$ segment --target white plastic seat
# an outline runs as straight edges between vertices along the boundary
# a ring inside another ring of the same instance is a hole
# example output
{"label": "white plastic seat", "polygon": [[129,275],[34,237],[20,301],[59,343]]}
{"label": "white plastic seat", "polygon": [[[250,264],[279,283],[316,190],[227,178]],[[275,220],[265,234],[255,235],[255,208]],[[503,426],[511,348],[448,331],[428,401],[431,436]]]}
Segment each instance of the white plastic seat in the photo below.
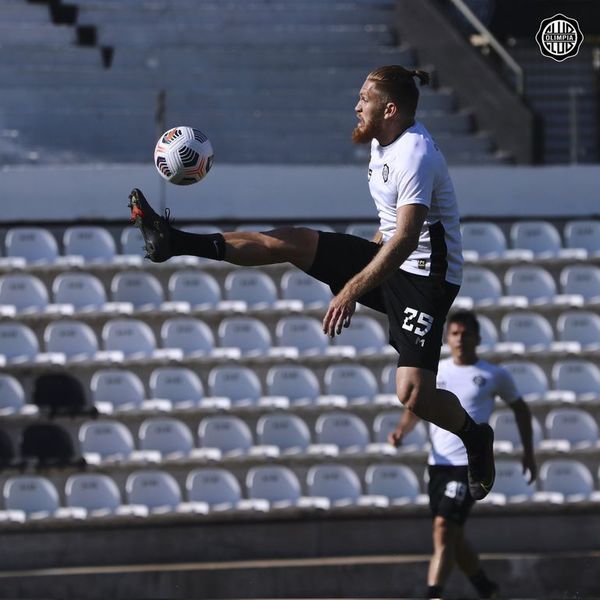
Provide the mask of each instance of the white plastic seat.
{"label": "white plastic seat", "polygon": [[111,405],[116,408],[127,409],[132,409],[139,408],[143,403],[145,396],[144,386],[139,376],[135,372],[119,369],[103,369],[95,372],[91,377],[90,388],[92,395],[93,403],[102,405],[106,403]]}
{"label": "white plastic seat", "polygon": [[145,256],[144,240],[140,230],[136,227],[127,226],[121,232],[120,240],[121,254],[126,255]]}
{"label": "white plastic seat", "polygon": [[101,460],[123,460],[129,458],[134,450],[134,442],[132,434],[124,424],[118,421],[103,419],[91,421],[83,423],[80,427],[78,435],[81,449],[83,455],[99,455]]}
{"label": "white plastic seat", "polygon": [[525,296],[529,302],[540,303],[551,303],[554,299],[556,295],[556,285],[553,278],[547,270],[541,267],[520,265],[509,268],[506,273],[504,278],[506,293],[511,296]]}
{"label": "white plastic seat", "polygon": [[181,350],[185,356],[207,356],[211,354],[215,348],[215,341],[212,331],[208,325],[199,319],[184,317],[177,317],[175,318],[167,319],[162,323],[160,334],[163,347],[170,348],[177,348]]}
{"label": "white plastic seat", "polygon": [[194,502],[205,502],[210,506],[211,510],[219,510],[236,508],[242,498],[241,486],[236,478],[231,472],[221,468],[200,468],[192,470],[188,473],[185,486],[188,500]]}
{"label": "white plastic seat", "polygon": [[86,273],[64,273],[57,276],[53,282],[52,289],[55,302],[70,304],[77,310],[101,309],[106,303],[107,299],[104,287],[99,279],[93,275]]}
{"label": "white plastic seat", "polygon": [[378,388],[377,381],[371,370],[362,365],[352,364],[341,364],[337,365],[333,365],[327,368],[324,375],[325,394],[345,396],[351,404],[369,404],[373,401],[378,392]]}
{"label": "white plastic seat", "polygon": [[382,369],[381,378],[381,392],[384,394],[396,394],[396,385],[397,365],[393,364],[391,365],[387,365]]}
{"label": "white plastic seat", "polygon": [[506,238],[501,228],[493,222],[469,222],[461,225],[462,241],[464,250],[477,252],[479,257],[493,258],[500,257],[506,252],[507,246]]}
{"label": "white plastic seat", "polygon": [[543,399],[547,393],[549,388],[548,379],[543,369],[536,363],[529,361],[520,361],[507,361],[502,363],[502,367],[506,369],[512,377],[521,396],[528,402],[535,402]]}
{"label": "white plastic seat", "polygon": [[[395,430],[402,416],[404,409],[400,409],[381,412],[376,415],[373,421],[373,434],[374,442],[380,444],[388,444],[388,435]],[[412,431],[405,435],[403,439],[401,449],[406,451],[423,450],[429,441],[426,424],[420,420],[415,426]]]}
{"label": "white plastic seat", "polygon": [[352,319],[349,328],[344,328],[341,335],[334,337],[332,344],[335,346],[341,345],[354,347],[359,354],[373,354],[384,353],[388,348],[393,351],[388,342],[388,338],[382,326],[372,317],[361,315],[355,315]]}
{"label": "white plastic seat", "polygon": [[373,222],[368,223],[355,223],[351,224],[346,227],[345,233],[366,239],[372,241],[375,236],[379,231],[379,223]]}
{"label": "white plastic seat", "polygon": [[255,318],[249,317],[229,317],[222,320],[218,328],[218,333],[219,345],[223,347],[238,347],[243,355],[256,355],[267,354],[271,349],[271,337],[268,329],[265,324]]}
{"label": "white plastic seat", "polygon": [[116,245],[112,236],[107,230],[102,227],[94,226],[77,226],[67,228],[63,235],[63,243],[65,255],[71,255],[82,256],[85,261],[96,262],[108,262],[113,260],[116,254]]}
{"label": "white plastic seat", "polygon": [[517,343],[522,344],[528,351],[543,350],[548,349],[554,340],[554,334],[551,326],[547,319],[538,313],[530,312],[519,312],[505,315],[502,319],[500,328],[505,342]]}
{"label": "white plastic seat", "polygon": [[162,417],[153,417],[144,420],[141,424],[138,433],[138,437],[141,450],[152,450],[159,451],[162,457],[167,459],[180,458],[188,455],[194,447],[194,437],[188,426],[183,422],[177,419]]}
{"label": "white plastic seat", "polygon": [[54,263],[59,256],[58,245],[55,238],[48,230],[38,227],[20,227],[8,229],[5,239],[6,256],[11,257],[20,257],[25,259],[29,263]]}
{"label": "white plastic seat", "polygon": [[250,449],[253,444],[252,434],[247,424],[238,417],[230,415],[222,416],[209,416],[201,420],[198,429],[199,446],[206,448],[217,448],[225,454],[229,453],[244,454]]}
{"label": "white plastic seat", "polygon": [[312,466],[307,473],[307,488],[309,496],[318,497],[324,497],[329,499],[333,506],[341,507],[356,504],[362,492],[360,480],[354,470],[345,465],[337,464],[323,464]]}
{"label": "white plastic seat", "polygon": [[96,473],[78,473],[69,477],[65,485],[65,497],[67,506],[85,509],[88,516],[94,517],[107,516],[115,513],[121,504],[121,495],[118,487],[113,479],[106,474]]}
{"label": "white plastic seat", "polygon": [[230,398],[233,404],[239,406],[250,406],[257,403],[262,394],[262,385],[256,373],[247,367],[235,366],[214,367],[210,372],[208,378],[208,384],[211,396],[216,396]]}
{"label": "white plastic seat", "polygon": [[274,465],[260,466],[251,468],[248,472],[246,478],[246,486],[249,499],[260,499],[268,501],[271,507],[276,508],[282,508],[296,505],[300,499],[301,495],[301,487],[297,477],[290,469],[284,466]]}
{"label": "white plastic seat", "polygon": [[[510,442],[513,449],[518,449],[522,447],[521,440],[514,413],[511,409],[498,409],[494,411],[490,417],[489,424],[494,429],[495,442]],[[538,447],[543,438],[543,433],[541,425],[536,417],[532,416],[531,418],[534,447]]]}
{"label": "white plastic seat", "polygon": [[580,408],[568,407],[561,407],[553,409],[546,415],[545,424],[547,435],[547,439],[556,440],[567,440],[571,445],[584,446],[593,446],[598,442],[599,436],[599,429],[595,419],[590,413]]}
{"label": "white plastic seat", "polygon": [[572,220],[565,223],[564,232],[565,247],[570,248],[578,248],[585,249],[591,255],[600,252],[600,221],[594,220],[582,220]]}
{"label": "white plastic seat", "polygon": [[7,511],[22,511],[28,519],[40,519],[54,516],[60,505],[58,493],[53,483],[45,477],[33,475],[26,475],[7,478],[3,486],[4,505]]}
{"label": "white plastic seat", "polygon": [[555,227],[552,223],[545,221],[523,221],[514,223],[510,229],[510,236],[512,248],[530,250],[537,256],[554,256],[558,254],[562,246],[560,235]]}
{"label": "white plastic seat", "polygon": [[121,351],[125,357],[148,357],[152,355],[156,349],[156,340],[154,334],[148,324],[142,321],[135,319],[111,319],[104,324],[102,331],[102,337],[105,350],[110,351]]}
{"label": "white plastic seat", "polygon": [[245,301],[249,307],[256,309],[271,307],[277,300],[277,289],[272,279],[266,273],[256,269],[241,269],[230,272],[225,279],[224,286],[225,296],[227,300],[234,301]]}
{"label": "white plastic seat", "polygon": [[143,505],[147,507],[151,513],[162,514],[172,512],[176,510],[182,501],[181,491],[177,482],[173,476],[167,472],[155,470],[145,470],[131,473],[127,478],[125,486],[125,490],[128,504],[133,505]]}
{"label": "white plastic seat", "polygon": [[493,349],[498,342],[498,332],[494,323],[491,319],[484,315],[477,315],[477,319],[480,327],[480,336],[481,340],[480,345],[480,351],[484,349]]}
{"label": "white plastic seat", "polygon": [[597,351],[600,347],[600,315],[590,311],[576,310],[563,313],[557,319],[556,327],[558,339],[565,342],[578,342],[584,350]]}
{"label": "white plastic seat", "polygon": [[328,305],[333,296],[328,286],[324,283],[312,277],[298,269],[290,269],[283,274],[281,280],[281,291],[283,300],[301,300],[306,308],[311,308],[323,307]]}
{"label": "white plastic seat", "polygon": [[504,495],[509,503],[522,502],[531,499],[536,490],[535,483],[529,484],[523,473],[522,463],[518,460],[498,459],[496,462],[496,476],[493,491]]}
{"label": "white plastic seat", "polygon": [[117,302],[130,302],[136,309],[153,308],[158,308],[164,301],[164,293],[161,285],[159,281],[154,275],[141,271],[118,272],[112,279],[111,284],[111,289],[112,299]]}
{"label": "white plastic seat", "polygon": [[196,373],[187,368],[181,367],[164,367],[153,370],[149,379],[149,387],[152,398],[164,398],[170,400],[173,404],[175,408],[182,408],[198,406],[204,395],[204,390],[202,382]]}
{"label": "white plastic seat", "polygon": [[201,308],[213,308],[218,306],[222,299],[221,291],[217,281],[211,274],[196,270],[183,270],[173,273],[169,279],[168,286],[169,297],[171,301],[180,302],[189,302],[192,307]]}
{"label": "white plastic seat", "polygon": [[561,289],[564,294],[577,294],[582,295],[586,303],[600,304],[600,267],[594,265],[584,264],[567,266],[561,271],[560,278]]}
{"label": "white plastic seat", "polygon": [[36,336],[32,329],[22,323],[14,322],[0,322],[0,355],[2,355],[9,361],[15,361],[19,362],[36,360],[35,359],[39,351],[39,344]]}
{"label": "white plastic seat", "polygon": [[367,493],[373,495],[381,495],[387,497],[394,505],[399,505],[417,502],[424,503],[427,496],[421,493],[419,482],[417,477],[411,468],[405,465],[397,464],[376,464],[368,467],[365,473],[365,481]]}
{"label": "white plastic seat", "polygon": [[25,273],[23,274],[8,274],[0,277],[0,305],[10,305],[14,306],[17,312],[28,312],[45,310],[49,302],[49,297],[47,289],[40,279],[30,274]]}
{"label": "white plastic seat", "polygon": [[461,297],[471,298],[475,304],[493,304],[497,302],[502,295],[502,286],[500,281],[496,274],[489,269],[481,267],[468,266],[463,269],[463,281],[459,292]]}
{"label": "white plastic seat", "polygon": [[69,359],[91,359],[98,351],[98,341],[92,328],[84,322],[68,320],[62,320],[49,323],[44,330],[44,340],[46,351],[62,353]]}
{"label": "white plastic seat", "polygon": [[327,353],[329,346],[329,340],[323,332],[321,324],[314,317],[294,316],[292,317],[284,317],[278,321],[275,332],[277,345],[297,348],[301,355],[310,354],[322,354]]}
{"label": "white plastic seat", "polygon": [[341,451],[348,452],[359,452],[365,450],[370,441],[369,431],[362,419],[356,415],[343,412],[334,412],[320,415],[317,420],[315,425],[316,441],[320,444],[335,444]]}
{"label": "white plastic seat", "polygon": [[553,390],[566,390],[577,395],[577,401],[596,400],[600,397],[600,370],[597,365],[590,361],[575,359],[569,360],[558,361],[553,365],[551,375]]}
{"label": "white plastic seat", "polygon": [[266,378],[267,392],[269,396],[287,397],[292,405],[308,405],[313,403],[320,393],[320,385],[318,379],[313,371],[304,366],[292,365],[273,366],[268,372]]}
{"label": "white plastic seat", "polygon": [[278,413],[260,416],[256,426],[257,439],[260,444],[277,446],[283,452],[289,454],[303,452],[307,449],[311,442],[311,438],[309,429],[306,423],[299,416],[287,413]]}
{"label": "white plastic seat", "polygon": [[[551,459],[544,462],[539,471],[539,484],[542,492],[558,493],[563,495],[567,501],[577,501],[586,500],[594,490],[594,486],[593,477],[589,469],[581,461],[570,459]],[[542,500],[546,499],[544,495],[538,494],[538,499]]]}
{"label": "white plastic seat", "polygon": [[24,389],[20,381],[11,375],[3,373],[0,373],[0,415],[11,414],[23,410],[26,402]]}

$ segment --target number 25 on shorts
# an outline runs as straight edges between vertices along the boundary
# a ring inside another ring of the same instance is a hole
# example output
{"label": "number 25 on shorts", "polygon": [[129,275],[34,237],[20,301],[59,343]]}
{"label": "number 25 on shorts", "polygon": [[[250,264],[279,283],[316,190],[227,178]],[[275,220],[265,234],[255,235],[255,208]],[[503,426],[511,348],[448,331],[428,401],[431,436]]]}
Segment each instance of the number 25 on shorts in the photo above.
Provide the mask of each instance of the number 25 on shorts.
{"label": "number 25 on shorts", "polygon": [[404,313],[406,316],[402,325],[403,329],[413,332],[418,336],[423,337],[429,332],[433,324],[433,317],[428,314],[406,306]]}

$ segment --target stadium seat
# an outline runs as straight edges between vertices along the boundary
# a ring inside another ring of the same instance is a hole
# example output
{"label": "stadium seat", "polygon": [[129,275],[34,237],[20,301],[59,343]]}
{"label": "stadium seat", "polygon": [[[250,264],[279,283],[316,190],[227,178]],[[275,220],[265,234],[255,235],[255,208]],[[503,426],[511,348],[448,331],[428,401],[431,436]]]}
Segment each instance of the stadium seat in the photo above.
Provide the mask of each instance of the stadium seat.
{"label": "stadium seat", "polygon": [[161,285],[159,281],[154,275],[141,271],[126,271],[117,273],[112,279],[111,284],[111,289],[112,299],[116,302],[129,302],[138,310],[157,308],[164,302],[164,293]]}
{"label": "stadium seat", "polygon": [[22,257],[29,263],[52,263],[56,261],[59,255],[58,246],[55,238],[48,230],[38,227],[21,227],[8,229],[5,239],[6,256],[11,257]]}
{"label": "stadium seat", "polygon": [[561,494],[566,501],[573,502],[587,500],[594,490],[593,476],[585,464],[573,459],[550,459],[543,463],[539,471],[539,483],[542,493],[536,493],[534,497],[539,501],[545,501],[548,497],[548,493]]}
{"label": "stadium seat", "polygon": [[[11,414],[18,413],[25,410],[26,402],[25,393],[21,383],[14,376],[4,373],[0,373],[0,416],[6,416]],[[37,407],[30,406],[37,412]]]}
{"label": "stadium seat", "polygon": [[391,365],[387,365],[383,368],[381,376],[381,392],[384,394],[391,394],[396,395],[396,383],[397,365],[393,364]]}
{"label": "stadium seat", "polygon": [[106,474],[96,473],[79,473],[68,477],[65,486],[65,500],[68,507],[85,509],[88,517],[102,517],[114,514],[121,504],[121,497],[119,489],[114,480]]}
{"label": "stadium seat", "polygon": [[87,262],[109,262],[113,260],[116,254],[116,245],[112,236],[107,230],[102,227],[92,226],[76,226],[67,228],[63,235],[63,243],[65,255],[70,255],[81,256]]}
{"label": "stadium seat", "polygon": [[[373,422],[373,434],[374,442],[380,444],[389,444],[388,439],[388,435],[395,430],[402,416],[404,409],[380,412],[376,415]],[[405,435],[400,449],[405,452],[421,451],[425,449],[429,441],[426,424],[422,421],[419,421],[411,432]]]}
{"label": "stadium seat", "polygon": [[365,450],[370,441],[369,431],[362,419],[356,415],[343,412],[334,412],[319,415],[315,425],[316,442],[320,444],[335,444],[342,452],[353,453],[361,452]]}
{"label": "stadium seat", "polygon": [[353,346],[360,355],[390,354],[396,351],[388,344],[388,336],[379,322],[372,317],[361,315],[355,315],[352,319],[349,328],[344,328],[341,335],[334,337],[332,342],[334,346]]}
{"label": "stadium seat", "polygon": [[43,372],[35,377],[33,386],[32,401],[40,410],[44,409],[50,418],[57,416],[97,415],[97,410],[92,406],[88,405],[84,387],[80,380],[68,371],[61,371],[57,372]]}
{"label": "stadium seat", "polygon": [[43,311],[47,308],[49,301],[48,291],[42,281],[38,278],[30,274],[25,273],[23,274],[8,274],[0,277],[0,305],[5,305],[14,306],[18,313]]}
{"label": "stadium seat", "polygon": [[170,400],[174,407],[179,409],[186,408],[198,407],[204,395],[203,385],[200,379],[196,373],[188,368],[180,367],[164,367],[153,370],[149,379],[149,387],[152,398],[162,398]]}
{"label": "stadium seat", "polygon": [[153,417],[144,420],[141,424],[138,432],[139,446],[141,450],[152,450],[160,452],[162,459],[176,459],[187,457],[194,447],[194,440],[193,435],[188,426],[183,422],[177,419],[164,417]]}
{"label": "stadium seat", "polygon": [[494,323],[490,318],[484,315],[477,315],[477,319],[480,327],[480,335],[481,341],[479,347],[479,351],[493,350],[498,342],[498,332]]}
{"label": "stadium seat", "polygon": [[558,361],[552,366],[551,377],[554,390],[567,391],[576,394],[577,401],[596,401],[600,396],[600,370],[597,365],[590,361],[577,359]]}
{"label": "stadium seat", "polygon": [[554,334],[551,325],[545,317],[537,313],[524,311],[507,314],[502,318],[500,327],[504,341],[506,342],[522,344],[529,352],[549,349],[554,340]]}
{"label": "stadium seat", "polygon": [[223,366],[213,368],[210,372],[208,378],[208,384],[211,396],[225,397],[229,398],[234,406],[251,406],[256,405],[262,394],[262,385],[256,373],[247,367],[237,366]]}
{"label": "stadium seat", "polygon": [[544,399],[548,391],[549,386],[547,377],[543,369],[535,362],[518,360],[520,361],[509,361],[503,362],[501,366],[505,368],[511,375],[516,385],[518,392],[528,403],[540,401]]}
{"label": "stadium seat", "polygon": [[43,335],[45,347],[47,352],[63,353],[67,359],[72,361],[93,359],[98,351],[98,342],[95,332],[87,323],[71,320],[62,320],[49,323],[46,327]]}
{"label": "stadium seat", "polygon": [[198,429],[199,446],[205,448],[217,448],[225,454],[245,454],[251,447],[253,443],[252,434],[247,424],[238,417],[232,416],[212,416],[201,419]]}
{"label": "stadium seat", "polygon": [[461,225],[461,229],[463,246],[463,250],[472,251],[476,252],[480,258],[498,258],[503,256],[507,248],[506,238],[501,228],[493,222],[469,222]]}
{"label": "stadium seat", "polygon": [[120,238],[121,255],[127,255],[144,256],[145,254],[144,241],[140,230],[136,227],[127,226],[122,230]]}
{"label": "stadium seat", "polygon": [[209,356],[215,352],[215,341],[212,331],[208,325],[199,319],[184,317],[167,318],[162,324],[160,334],[163,347],[180,349],[185,356],[192,357]]}
{"label": "stadium seat", "polygon": [[428,502],[428,496],[421,493],[419,482],[417,477],[409,466],[398,464],[376,464],[368,467],[365,473],[365,481],[367,493],[373,495],[381,495],[387,497],[392,505],[402,505],[416,502],[421,504]]}
{"label": "stadium seat", "polygon": [[145,398],[145,392],[143,383],[137,374],[131,371],[119,369],[103,369],[95,372],[91,377],[90,388],[94,404],[101,407],[105,404],[124,410],[130,410],[140,408]]}
{"label": "stadium seat", "polygon": [[[522,446],[521,440],[514,413],[511,409],[506,408],[504,409],[496,409],[490,417],[489,424],[493,428],[496,447],[497,446],[508,449],[520,449]],[[534,449],[538,447],[543,439],[543,433],[541,425],[536,417],[531,416]],[[502,445],[497,443],[502,441]]]}
{"label": "stadium seat", "polygon": [[541,304],[547,304],[552,303],[556,295],[556,285],[552,276],[543,267],[518,265],[508,269],[505,275],[504,281],[507,294],[511,296],[525,296],[530,303]]}
{"label": "stadium seat", "polygon": [[168,282],[168,287],[169,297],[171,301],[180,302],[189,302],[192,307],[196,309],[213,308],[218,307],[222,300],[221,290],[217,281],[212,275],[198,270],[181,270],[172,274]]}
{"label": "stadium seat", "polygon": [[271,508],[285,508],[297,505],[301,497],[301,489],[300,484],[294,472],[285,466],[275,465],[270,465],[266,466],[260,466],[251,468],[248,472],[246,478],[246,486],[249,499],[267,500]]}
{"label": "stadium seat", "polygon": [[164,514],[176,511],[182,501],[181,491],[174,477],[166,472],[155,470],[145,470],[131,473],[127,478],[125,485],[125,489],[128,505],[145,505],[152,514]]}
{"label": "stadium seat", "polygon": [[277,300],[277,289],[270,276],[264,272],[257,269],[241,269],[230,272],[225,279],[224,285],[225,299],[232,301],[242,301],[246,302],[248,306],[254,310],[271,307]]}
{"label": "stadium seat", "polygon": [[2,322],[0,325],[0,355],[4,356],[7,361],[12,362],[22,362],[33,361],[36,359],[39,349],[39,344],[34,332],[27,326],[21,323],[15,322]]}
{"label": "stadium seat", "polygon": [[6,510],[13,511],[21,511],[29,519],[40,519],[53,517],[60,505],[58,493],[53,483],[45,477],[33,475],[22,475],[24,476],[11,477],[5,481],[3,489],[4,503]]}
{"label": "stadium seat", "polygon": [[488,305],[496,303],[502,297],[502,286],[500,280],[494,272],[486,268],[480,267],[468,266],[463,269],[463,282],[461,286],[460,293],[461,297],[471,298],[476,305]]}
{"label": "stadium seat", "polygon": [[342,507],[356,504],[362,492],[360,480],[354,471],[349,466],[338,464],[322,464],[310,467],[306,478],[308,494],[314,497],[323,497],[328,498],[334,507]]}
{"label": "stadium seat", "polygon": [[217,333],[220,347],[235,347],[240,349],[242,355],[267,355],[271,349],[271,337],[268,329],[265,324],[255,318],[249,317],[227,317],[221,321]]}
{"label": "stadium seat", "polygon": [[337,395],[346,397],[351,405],[369,404],[373,402],[378,392],[378,387],[376,379],[371,370],[362,365],[354,364],[339,364],[328,367],[324,374],[324,381],[325,393],[331,395]]}
{"label": "stadium seat", "polygon": [[577,264],[564,267],[560,274],[560,282],[563,294],[577,294],[582,295],[586,304],[600,304],[600,267],[594,265],[584,264],[581,265]]}
{"label": "stadium seat", "polygon": [[22,433],[20,447],[20,455],[26,462],[32,460],[40,467],[48,467],[55,466],[62,467],[80,465],[81,461],[76,458],[75,449],[71,436],[65,428],[55,423],[35,422],[26,426]]}
{"label": "stadium seat", "polygon": [[155,353],[156,347],[156,340],[154,334],[148,324],[139,319],[112,319],[106,322],[102,329],[102,338],[105,350],[122,352],[125,358],[149,358]]}
{"label": "stadium seat", "polygon": [[371,241],[379,231],[379,223],[372,222],[370,223],[355,223],[351,224],[346,227],[345,233],[366,239]]}
{"label": "stadium seat", "polygon": [[277,446],[283,454],[295,454],[304,452],[311,443],[311,437],[309,429],[305,422],[299,416],[287,413],[278,413],[260,416],[256,426],[257,439],[260,444]]}
{"label": "stadium seat", "polygon": [[282,298],[285,300],[298,300],[303,302],[305,308],[322,308],[328,305],[333,296],[328,286],[316,279],[297,269],[290,269],[283,274],[281,280],[281,286]]}
{"label": "stadium seat", "polygon": [[565,246],[568,248],[581,248],[586,250],[590,256],[600,252],[600,221],[594,220],[572,220],[565,223],[564,232]]}
{"label": "stadium seat", "polygon": [[599,429],[595,419],[590,413],[580,408],[568,407],[563,407],[550,410],[546,416],[545,425],[548,440],[567,440],[571,446],[584,447],[594,447],[597,443],[599,439]]}
{"label": "stadium seat", "polygon": [[76,311],[81,311],[98,310],[106,305],[107,299],[105,290],[100,280],[93,275],[86,273],[64,273],[57,276],[54,280],[52,287],[54,299],[56,303],[67,304],[72,304]]}
{"label": "stadium seat", "polygon": [[580,344],[582,349],[588,351],[598,351],[600,348],[600,316],[594,312],[581,310],[563,312],[557,319],[556,327],[558,339],[565,342],[576,342]]}
{"label": "stadium seat", "polygon": [[273,366],[268,372],[266,377],[267,393],[271,396],[279,396],[288,398],[290,402],[293,406],[312,405],[320,393],[320,385],[318,379],[313,371],[304,366],[294,365]]}
{"label": "stadium seat", "polygon": [[302,356],[313,355],[321,355],[329,352],[329,342],[322,330],[322,326],[317,319],[311,317],[299,316],[281,318],[277,323],[275,333],[277,345],[288,347],[295,347]]}
{"label": "stadium seat", "polygon": [[523,472],[523,468],[521,462],[517,460],[499,459],[496,462],[496,476],[493,491],[504,495],[509,503],[525,502],[531,499],[536,490],[535,483],[528,484]]}
{"label": "stadium seat", "polygon": [[560,235],[552,223],[545,221],[517,221],[511,226],[510,231],[511,246],[515,249],[524,249],[531,250],[537,257],[556,256],[562,247]]}
{"label": "stadium seat", "polygon": [[242,498],[241,486],[233,474],[225,469],[221,468],[200,468],[192,470],[188,473],[185,486],[188,500],[194,502],[206,502],[209,506],[211,511],[219,511],[237,508]]}

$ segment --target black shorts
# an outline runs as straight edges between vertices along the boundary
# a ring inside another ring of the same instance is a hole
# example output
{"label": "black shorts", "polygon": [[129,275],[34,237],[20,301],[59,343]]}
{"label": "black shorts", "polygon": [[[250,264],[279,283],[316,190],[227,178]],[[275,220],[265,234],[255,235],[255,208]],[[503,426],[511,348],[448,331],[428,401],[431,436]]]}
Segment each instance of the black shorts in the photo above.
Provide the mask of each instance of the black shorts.
{"label": "black shorts", "polygon": [[433,516],[440,516],[459,524],[464,524],[475,501],[470,494],[468,489],[467,466],[435,465],[429,465],[428,470],[429,475],[428,490],[430,501],[430,508]]}
{"label": "black shorts", "polygon": [[[445,320],[449,310],[459,290],[459,286],[446,282],[442,277],[415,275],[399,269],[380,285],[358,299],[360,303],[388,315],[389,324],[389,342],[399,353],[398,365],[423,368],[437,373]],[[353,276],[364,269],[377,253],[382,246],[356,236],[339,233],[319,232],[319,239],[314,263],[308,271],[309,275],[329,285],[333,293],[337,294]]]}

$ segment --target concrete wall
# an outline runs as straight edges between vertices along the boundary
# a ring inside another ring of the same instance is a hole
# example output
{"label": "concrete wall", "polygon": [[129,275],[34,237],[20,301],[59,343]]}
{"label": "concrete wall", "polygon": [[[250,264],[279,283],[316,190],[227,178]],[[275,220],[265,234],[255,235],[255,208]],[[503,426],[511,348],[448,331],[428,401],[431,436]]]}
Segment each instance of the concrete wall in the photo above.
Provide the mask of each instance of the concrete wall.
{"label": "concrete wall", "polygon": [[[226,165],[217,162],[206,180],[190,187],[180,187],[168,184],[161,188],[161,181],[153,167],[144,165],[114,166],[17,167],[0,169],[0,222],[103,220],[124,222],[128,219],[127,197],[132,187],[140,187],[158,208],[163,189],[166,204],[178,220],[216,221],[221,220],[302,220],[307,221],[364,219],[373,220],[376,216],[367,186],[366,167],[270,166]],[[598,184],[600,180],[600,166],[525,167],[455,167],[451,169],[463,217],[500,217],[527,216],[553,217],[598,215],[600,211]]]}

